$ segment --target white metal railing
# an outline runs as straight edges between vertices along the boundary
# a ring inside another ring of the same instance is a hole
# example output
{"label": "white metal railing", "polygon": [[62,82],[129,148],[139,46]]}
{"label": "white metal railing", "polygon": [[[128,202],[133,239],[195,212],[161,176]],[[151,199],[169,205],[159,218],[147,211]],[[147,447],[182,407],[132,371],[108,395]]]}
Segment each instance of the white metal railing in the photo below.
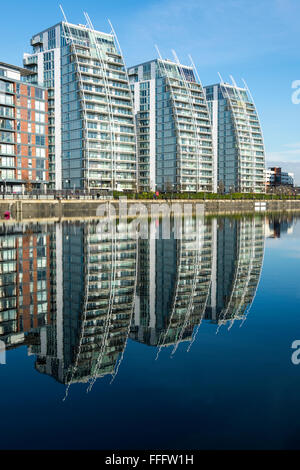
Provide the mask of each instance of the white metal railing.
{"label": "white metal railing", "polygon": [[125,77],[127,81],[128,85],[130,101],[132,110],[133,123],[134,125],[135,131],[134,136],[135,134],[135,143],[136,165],[136,189],[138,192],[139,188],[139,177],[138,158],[137,147],[138,149],[137,138],[137,131],[136,122],[134,114],[134,102],[133,95],[130,84],[129,80],[128,71],[126,66],[124,57],[118,38],[116,33],[110,20],[107,21],[109,22],[111,29],[112,33],[118,48],[119,54],[120,55],[125,72]]}
{"label": "white metal railing", "polygon": [[[159,70],[161,74],[162,78],[165,77],[167,85],[169,86],[170,92],[172,99],[172,106],[174,118],[174,122],[177,136],[176,135],[177,143],[177,150],[175,151],[179,153],[180,168],[179,181],[179,191],[183,190],[182,189],[182,177],[181,172],[182,160],[181,137],[181,131],[179,125],[178,113],[177,110],[173,88],[173,85],[171,84],[170,77],[168,73],[165,65],[165,61],[163,60],[159,50],[157,46],[155,46],[159,57],[158,62],[157,60]],[[177,174],[176,177],[176,188],[178,191],[177,180]],[[177,161],[177,154],[176,159]]]}
{"label": "white metal railing", "polygon": [[[250,123],[249,114],[248,114],[246,102],[244,101],[239,88],[238,88],[236,83],[233,77],[231,76],[230,76],[232,83],[235,88],[235,89],[238,94],[240,100],[240,104],[239,107],[242,107],[243,111],[242,117],[243,116],[247,123],[248,130],[248,134],[250,138],[250,142],[251,146],[250,147],[250,151],[252,155],[252,163],[255,168],[255,161],[254,146],[252,134],[252,128]],[[238,137],[241,145],[241,140],[240,133],[239,133]],[[239,164],[240,166],[240,161]],[[254,191],[254,186],[253,189]]]}
{"label": "white metal railing", "polygon": [[111,253],[111,268],[110,287],[109,300],[106,318],[104,330],[103,337],[99,354],[97,359],[93,377],[90,379],[88,389],[87,387],[87,392],[90,392],[93,386],[97,379],[97,373],[101,366],[103,359],[107,340],[111,324],[113,309],[113,304],[115,295],[116,273],[117,252],[116,243],[116,237],[115,226],[116,225],[112,224],[112,228]]}
{"label": "white metal railing", "polygon": [[194,127],[194,133],[196,141],[196,147],[198,155],[197,162],[197,166],[196,170],[197,172],[196,191],[200,189],[199,186],[199,159],[201,158],[202,154],[201,149],[199,145],[199,139],[202,137],[199,137],[198,130],[198,125],[196,121],[192,99],[191,93],[181,64],[175,51],[173,50],[172,52],[178,67],[179,67],[180,72],[186,91],[188,98],[188,102],[190,107],[190,111],[192,116]]}
{"label": "white metal railing", "polygon": [[109,86],[108,79],[108,73],[107,69],[105,65],[105,61],[102,56],[102,52],[99,47],[96,36],[94,27],[92,23],[88,14],[84,12],[85,17],[89,28],[91,32],[91,36],[93,37],[97,55],[101,66],[100,69],[102,71],[102,75],[104,83],[105,92],[106,98],[106,103],[108,111],[109,116],[108,123],[109,123],[110,137],[111,142],[110,142],[112,166],[112,181],[111,183],[112,189],[115,189],[115,176],[116,172],[115,165],[116,167],[115,158],[115,136],[113,126],[113,108]]}
{"label": "white metal railing", "polygon": [[[62,27],[67,46],[71,42],[73,47],[78,75],[79,77],[79,96],[81,93],[83,105],[82,107],[83,115],[84,132],[84,136],[82,140],[82,144],[86,140],[84,147],[87,159],[87,186],[89,189],[89,153],[88,142],[85,138],[88,132],[87,119],[86,108],[85,93],[83,89],[83,81],[81,72],[77,53],[76,48],[76,44],[72,35],[71,30],[64,11],[60,4],[60,8],[62,12],[65,22],[62,23]],[[64,26],[68,29],[69,35],[68,39],[66,33]],[[70,56],[72,53],[72,47],[70,47]],[[84,184],[85,186],[85,181]]]}

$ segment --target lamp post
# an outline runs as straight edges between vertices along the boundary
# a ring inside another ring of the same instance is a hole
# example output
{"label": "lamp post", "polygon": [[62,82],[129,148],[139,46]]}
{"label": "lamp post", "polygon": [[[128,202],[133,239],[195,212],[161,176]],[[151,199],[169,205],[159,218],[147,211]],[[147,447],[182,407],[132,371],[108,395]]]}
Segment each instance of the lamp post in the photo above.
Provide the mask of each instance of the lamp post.
{"label": "lamp post", "polygon": [[[66,179],[65,181],[66,187],[66,196],[67,194],[67,189],[70,189],[70,179]],[[67,188],[67,186],[69,183],[69,188]]]}

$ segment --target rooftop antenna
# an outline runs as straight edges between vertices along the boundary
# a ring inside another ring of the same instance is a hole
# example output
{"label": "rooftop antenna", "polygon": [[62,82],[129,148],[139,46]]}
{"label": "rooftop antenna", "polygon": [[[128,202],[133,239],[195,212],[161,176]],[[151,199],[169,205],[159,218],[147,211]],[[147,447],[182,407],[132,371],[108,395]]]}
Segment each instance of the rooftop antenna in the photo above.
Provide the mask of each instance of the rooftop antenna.
{"label": "rooftop antenna", "polygon": [[260,127],[262,138],[264,150],[265,151],[264,141],[264,137],[263,133],[260,119],[259,114],[257,110],[256,105],[254,101],[253,97],[249,88],[245,80],[242,78],[243,83],[247,92],[249,96],[252,101],[253,105],[257,115],[258,120]]}
{"label": "rooftop antenna", "polygon": [[218,75],[221,81],[221,84],[224,84],[225,83],[220,73],[218,71]]}
{"label": "rooftop antenna", "polygon": [[63,15],[65,22],[67,22],[67,18],[65,13],[61,4],[60,3],[59,7]]}
{"label": "rooftop antenna", "polygon": [[[122,54],[122,49],[121,49],[119,41],[117,35],[111,22],[109,18],[108,20],[107,20],[111,28],[112,33],[116,41],[118,48],[120,52],[121,57],[122,56],[124,64],[125,64],[124,57],[123,52]],[[126,65],[125,68],[126,70]]]}
{"label": "rooftop antenna", "polygon": [[180,62],[177,55],[175,50],[173,48],[171,51],[178,66],[179,64],[180,66]]}
{"label": "rooftop antenna", "polygon": [[163,60],[159,49],[157,45],[155,45],[155,48],[158,54],[160,60]]}
{"label": "rooftop antenna", "polygon": [[230,74],[230,78],[234,87],[238,88],[237,85],[237,84],[233,76],[231,75]]}
{"label": "rooftop antenna", "polygon": [[245,80],[242,77],[242,81],[244,85],[247,92],[248,92],[249,96],[255,106],[255,104],[253,98],[253,97],[249,88]]}
{"label": "rooftop antenna", "polygon": [[[115,40],[124,65],[125,73],[126,78],[129,85],[129,81],[128,70],[126,66],[125,60],[118,38],[118,37],[110,20],[111,19],[107,19],[109,24],[110,25],[112,34]],[[134,109],[134,97],[130,85],[129,86],[129,92],[132,109]],[[136,122],[134,119],[135,133],[135,142],[136,154],[137,152],[137,135]],[[138,162],[136,166],[136,172],[138,176]],[[138,188],[139,184],[137,181],[137,186]],[[138,182],[139,178],[137,178]]]}
{"label": "rooftop antenna", "polygon": [[201,86],[203,88],[201,80],[196,67],[192,57],[189,53],[188,56],[188,57],[190,61],[196,75],[196,77],[198,80],[198,82]]}

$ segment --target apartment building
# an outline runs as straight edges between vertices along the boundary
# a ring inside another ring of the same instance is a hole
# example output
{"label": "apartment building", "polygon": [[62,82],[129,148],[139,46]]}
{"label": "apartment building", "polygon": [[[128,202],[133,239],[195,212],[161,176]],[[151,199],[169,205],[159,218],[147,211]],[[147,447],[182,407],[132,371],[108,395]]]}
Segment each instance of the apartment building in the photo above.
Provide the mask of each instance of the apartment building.
{"label": "apartment building", "polygon": [[285,186],[294,187],[294,173],[288,172],[283,171],[281,167],[271,167],[266,170],[265,178],[266,188],[267,189],[274,188],[280,186]]}
{"label": "apartment building", "polygon": [[76,25],[63,21],[33,36],[31,40],[32,53],[24,55],[24,66],[32,71],[31,82],[43,81],[48,89],[49,103],[49,158],[51,187],[58,189],[136,190],[136,145],[132,99],[123,58],[114,33],[108,34],[95,30],[86,14],[87,25]]}
{"label": "apartment building", "polygon": [[221,82],[221,83],[204,87],[206,98],[208,102],[212,119],[212,126],[214,157],[214,166],[216,170],[214,191],[224,192],[265,193],[264,175],[265,169],[265,154],[262,131],[254,102],[248,87],[240,87],[235,84]]}
{"label": "apartment building", "polygon": [[0,192],[5,193],[21,193],[27,190],[37,189],[45,191],[49,182],[48,153],[48,117],[47,90],[42,86],[29,83],[32,74],[27,70],[16,66],[0,62]]}
{"label": "apartment building", "polygon": [[134,108],[137,131],[138,169],[139,187],[141,191],[150,191],[159,190],[163,191],[194,192],[202,191],[211,192],[213,188],[213,158],[211,124],[208,108],[202,86],[196,79],[194,67],[183,65],[176,61],[164,60],[160,58],[128,68],[128,73],[131,86],[134,96]]}

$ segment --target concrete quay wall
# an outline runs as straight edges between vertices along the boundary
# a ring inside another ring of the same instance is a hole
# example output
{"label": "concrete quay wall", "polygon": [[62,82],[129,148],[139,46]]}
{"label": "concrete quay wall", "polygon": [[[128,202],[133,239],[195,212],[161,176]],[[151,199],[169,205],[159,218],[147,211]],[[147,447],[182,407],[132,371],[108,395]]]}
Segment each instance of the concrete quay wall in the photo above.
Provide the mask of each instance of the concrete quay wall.
{"label": "concrete quay wall", "polygon": [[[77,219],[97,216],[97,210],[102,204],[107,203],[114,206],[115,212],[118,216],[119,210],[119,200],[60,200],[2,200],[0,203],[0,217],[3,221],[5,217],[5,212],[9,211],[13,220],[32,219],[50,219],[73,218]],[[196,209],[196,205],[203,206],[206,214],[225,214],[246,213],[255,212],[300,211],[300,200],[269,200],[265,201],[249,200],[171,200],[167,204],[191,204],[194,212]],[[144,204],[147,209],[150,216],[150,210],[149,205],[153,204],[157,205],[165,203],[165,200],[127,200],[127,208],[137,204]]]}

